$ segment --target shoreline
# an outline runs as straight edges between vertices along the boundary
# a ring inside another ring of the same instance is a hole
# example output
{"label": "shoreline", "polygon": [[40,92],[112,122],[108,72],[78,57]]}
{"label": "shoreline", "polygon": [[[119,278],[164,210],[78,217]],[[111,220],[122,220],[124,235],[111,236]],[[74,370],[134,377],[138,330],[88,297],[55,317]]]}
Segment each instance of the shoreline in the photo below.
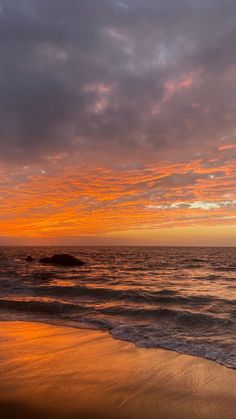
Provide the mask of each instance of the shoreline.
{"label": "shoreline", "polygon": [[53,321],[49,321],[46,319],[36,320],[38,319],[20,318],[20,316],[10,320],[2,318],[0,316],[0,325],[2,321],[3,322],[22,322],[40,324],[46,324],[50,326],[53,326],[67,328],[72,328],[76,330],[95,331],[99,331],[106,334],[111,338],[118,341],[125,342],[129,343],[133,345],[138,349],[143,349],[150,350],[148,349],[157,350],[161,350],[173,352],[180,355],[188,356],[216,363],[218,365],[233,371],[236,373],[236,367],[229,365],[225,364],[219,360],[211,358],[207,356],[202,356],[197,354],[182,352],[174,348],[169,348],[162,346],[140,346],[133,341],[128,339],[123,338],[113,335],[111,331],[100,328],[92,327],[89,328],[87,325],[81,325],[77,326],[77,325],[70,321],[66,324],[65,322],[58,320]]}
{"label": "shoreline", "polygon": [[130,342],[114,339],[109,333],[104,331],[49,324],[42,322],[0,320],[0,375],[0,406],[3,419],[34,418],[85,418],[114,419],[119,418],[137,419],[145,417],[152,419],[156,418],[165,419],[201,418],[218,419],[225,417],[229,419],[236,417],[236,375],[234,370],[197,356],[186,355],[170,350],[155,348],[140,348]]}

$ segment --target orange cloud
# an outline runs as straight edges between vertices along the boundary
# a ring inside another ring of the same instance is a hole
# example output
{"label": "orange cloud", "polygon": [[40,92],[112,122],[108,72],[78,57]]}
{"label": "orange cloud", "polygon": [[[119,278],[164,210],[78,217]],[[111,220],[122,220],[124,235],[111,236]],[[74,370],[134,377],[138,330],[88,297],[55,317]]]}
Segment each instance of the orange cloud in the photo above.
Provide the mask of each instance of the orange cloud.
{"label": "orange cloud", "polygon": [[163,163],[156,166],[147,166],[142,169],[111,169],[99,167],[80,168],[75,165],[65,167],[61,171],[61,164],[55,165],[52,172],[50,165],[44,169],[37,167],[26,167],[9,172],[3,166],[0,171],[0,237],[40,237],[44,238],[59,237],[97,236],[132,229],[137,230],[200,226],[225,225],[236,223],[236,181],[234,161],[227,161],[227,167],[223,161],[221,165],[213,155],[207,160],[193,160],[187,163]]}

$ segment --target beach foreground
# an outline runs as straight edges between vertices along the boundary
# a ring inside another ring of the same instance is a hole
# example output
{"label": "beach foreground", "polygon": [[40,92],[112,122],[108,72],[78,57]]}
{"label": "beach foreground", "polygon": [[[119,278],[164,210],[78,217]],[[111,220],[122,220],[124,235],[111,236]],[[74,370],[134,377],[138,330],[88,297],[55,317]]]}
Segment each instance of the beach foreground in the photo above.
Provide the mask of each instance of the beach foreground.
{"label": "beach foreground", "polygon": [[104,332],[71,328],[40,323],[16,322],[0,322],[0,403],[1,419],[22,418],[103,418],[168,419],[197,418],[232,419],[236,417],[236,372],[207,360],[160,349],[143,349],[126,342],[115,340]]}

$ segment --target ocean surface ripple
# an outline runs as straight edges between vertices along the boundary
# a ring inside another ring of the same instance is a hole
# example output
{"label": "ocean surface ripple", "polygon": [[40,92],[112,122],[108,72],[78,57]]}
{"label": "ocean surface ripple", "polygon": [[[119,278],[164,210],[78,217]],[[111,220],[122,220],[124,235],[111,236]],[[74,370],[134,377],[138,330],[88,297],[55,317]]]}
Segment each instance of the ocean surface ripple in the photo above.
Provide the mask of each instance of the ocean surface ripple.
{"label": "ocean surface ripple", "polygon": [[[23,247],[0,247],[0,320],[19,320],[42,321],[72,326],[80,328],[96,328],[108,331],[116,338],[130,341],[141,347],[160,347],[188,354],[200,356],[214,360],[228,367],[236,369],[236,248],[141,247]],[[83,267],[65,268],[39,264],[38,259],[56,253],[69,253],[87,262]],[[29,254],[36,260],[31,263],[24,261]]]}

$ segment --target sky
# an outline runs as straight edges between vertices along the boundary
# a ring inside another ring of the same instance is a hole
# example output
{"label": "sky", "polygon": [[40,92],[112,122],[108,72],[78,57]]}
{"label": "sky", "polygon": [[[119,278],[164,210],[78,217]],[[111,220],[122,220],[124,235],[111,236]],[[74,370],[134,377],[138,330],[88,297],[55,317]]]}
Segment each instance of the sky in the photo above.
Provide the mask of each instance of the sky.
{"label": "sky", "polygon": [[0,245],[64,244],[69,245],[85,244],[196,245],[236,246],[236,19],[236,0],[0,0]]}

